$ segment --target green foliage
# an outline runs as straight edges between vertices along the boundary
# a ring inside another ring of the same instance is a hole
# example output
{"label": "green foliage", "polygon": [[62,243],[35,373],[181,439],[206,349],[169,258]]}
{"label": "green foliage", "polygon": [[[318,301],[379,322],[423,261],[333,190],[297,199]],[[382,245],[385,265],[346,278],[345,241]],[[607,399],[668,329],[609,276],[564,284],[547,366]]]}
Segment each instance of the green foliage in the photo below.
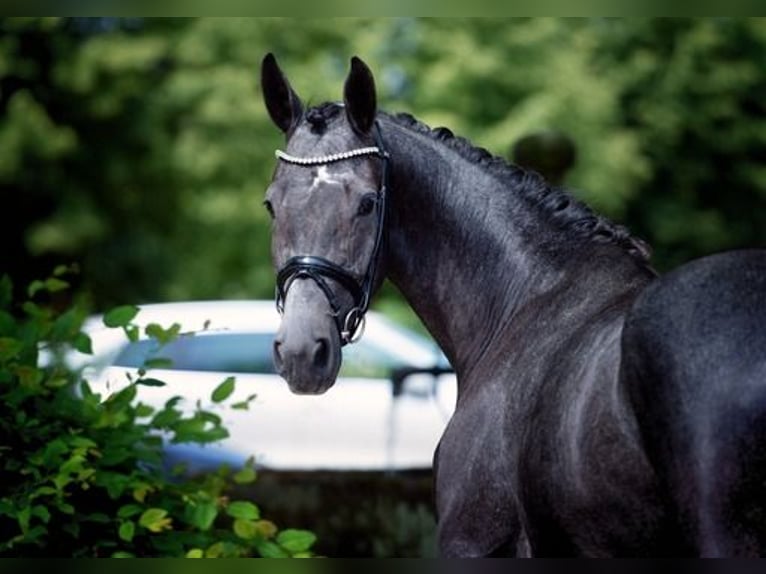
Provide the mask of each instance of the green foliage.
{"label": "green foliage", "polygon": [[595,68],[608,73],[619,86],[621,122],[634,130],[642,159],[649,167],[646,180],[626,207],[626,218],[634,230],[651,240],[658,263],[664,268],[672,267],[693,257],[730,248],[766,245],[766,181],[763,162],[766,157],[766,101],[759,95],[766,92],[766,20],[758,18],[711,18],[707,19],[659,19],[634,22],[614,21],[603,35],[602,51],[594,58]]}
{"label": "green foliage", "polygon": [[[0,19],[0,190],[18,204],[0,215],[0,228],[13,276],[49,269],[51,260],[82,262],[84,283],[99,309],[129,301],[273,296],[274,276],[269,254],[270,222],[260,203],[274,166],[273,151],[283,140],[264,112],[257,80],[260,60],[267,51],[275,51],[299,94],[309,103],[339,98],[350,55],[360,54],[375,71],[381,108],[410,112],[434,126],[443,125],[506,158],[515,140],[531,132],[554,129],[567,133],[577,144],[577,162],[567,181],[577,195],[598,210],[626,225],[653,245],[656,265],[663,270],[695,256],[727,248],[766,244],[766,103],[766,20],[754,18],[640,19],[593,18],[389,19],[83,19]],[[378,304],[389,311],[397,308],[396,292],[387,289]]]}
{"label": "green foliage", "polygon": [[381,59],[383,66],[401,66],[406,78],[396,105],[403,100],[419,116],[433,124],[443,124],[499,155],[510,156],[510,146],[525,134],[548,130],[564,131],[577,143],[577,163],[566,182],[580,198],[600,212],[623,223],[654,246],[654,265],[665,270],[697,256],[735,247],[766,246],[766,182],[763,162],[766,157],[766,105],[760,94],[766,93],[766,20],[754,18],[608,19],[513,18],[449,21],[429,19],[400,24],[412,28],[404,33],[411,43],[385,43],[393,53]]}
{"label": "green foliage", "polygon": [[[225,467],[211,474],[194,477],[184,476],[178,468],[172,476],[162,469],[163,436],[176,443],[207,443],[228,436],[219,416],[200,408],[187,415],[178,408],[179,397],[170,400],[158,411],[140,402],[140,387],[165,384],[144,374],[109,397],[95,394],[86,382],[62,360],[66,349],[90,350],[89,340],[80,330],[83,315],[76,307],[58,313],[39,301],[59,289],[59,281],[38,281],[30,290],[37,298],[15,304],[11,282],[6,275],[0,279],[0,468],[3,478],[0,490],[0,556],[115,557],[138,556],[167,557],[308,556],[315,537],[310,532],[291,529],[279,530],[252,501],[229,497],[230,486],[251,484],[257,479],[252,460],[236,473]],[[104,322],[116,328],[129,328],[137,310],[132,307],[120,307],[106,314]],[[226,379],[213,394],[213,400],[224,405],[234,388],[234,379]],[[159,339],[171,340],[170,334],[179,334],[176,326],[167,329],[151,328]]]}

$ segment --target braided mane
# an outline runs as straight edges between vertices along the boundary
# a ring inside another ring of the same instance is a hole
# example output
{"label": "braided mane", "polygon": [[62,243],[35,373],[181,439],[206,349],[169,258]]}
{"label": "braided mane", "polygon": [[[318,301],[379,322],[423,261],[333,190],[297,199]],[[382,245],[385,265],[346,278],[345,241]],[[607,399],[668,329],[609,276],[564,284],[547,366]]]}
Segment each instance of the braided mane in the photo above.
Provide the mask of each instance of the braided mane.
{"label": "braided mane", "polygon": [[[640,262],[647,263],[651,253],[650,247],[642,240],[631,235],[627,228],[597,214],[562,188],[550,186],[543,177],[535,172],[518,167],[461,137],[455,135],[446,127],[431,128],[408,113],[391,114],[378,112],[384,117],[402,126],[427,136],[450,148],[472,163],[486,169],[489,173],[547,216],[561,228],[565,228],[580,236],[602,243],[615,243]],[[315,133],[323,133],[332,119],[338,116],[343,108],[341,104],[329,102],[307,109],[305,118]]]}

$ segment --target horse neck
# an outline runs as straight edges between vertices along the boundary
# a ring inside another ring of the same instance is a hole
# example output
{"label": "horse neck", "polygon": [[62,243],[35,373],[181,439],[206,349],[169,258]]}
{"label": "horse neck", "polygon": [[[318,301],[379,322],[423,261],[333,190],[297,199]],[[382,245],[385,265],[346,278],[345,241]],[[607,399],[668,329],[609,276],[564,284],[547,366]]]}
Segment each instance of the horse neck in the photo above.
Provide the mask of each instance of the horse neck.
{"label": "horse neck", "polygon": [[381,116],[382,132],[392,160],[386,255],[387,274],[399,289],[445,352],[458,373],[466,372],[506,330],[519,310],[540,294],[557,289],[567,279],[565,270],[551,263],[551,246],[542,244],[539,239],[552,228],[535,208],[489,170],[436,138],[386,116]]}

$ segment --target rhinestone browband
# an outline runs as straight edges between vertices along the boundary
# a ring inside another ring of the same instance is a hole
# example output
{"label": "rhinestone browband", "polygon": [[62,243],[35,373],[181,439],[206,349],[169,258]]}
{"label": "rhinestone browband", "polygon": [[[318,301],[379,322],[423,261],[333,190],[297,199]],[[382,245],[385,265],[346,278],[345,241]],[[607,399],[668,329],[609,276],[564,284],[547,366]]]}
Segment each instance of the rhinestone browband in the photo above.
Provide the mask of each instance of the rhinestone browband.
{"label": "rhinestone browband", "polygon": [[378,146],[371,146],[324,156],[312,157],[308,157],[304,158],[291,155],[281,150],[275,150],[275,156],[279,159],[288,163],[306,166],[327,164],[365,155],[377,155],[385,158],[385,153]]}

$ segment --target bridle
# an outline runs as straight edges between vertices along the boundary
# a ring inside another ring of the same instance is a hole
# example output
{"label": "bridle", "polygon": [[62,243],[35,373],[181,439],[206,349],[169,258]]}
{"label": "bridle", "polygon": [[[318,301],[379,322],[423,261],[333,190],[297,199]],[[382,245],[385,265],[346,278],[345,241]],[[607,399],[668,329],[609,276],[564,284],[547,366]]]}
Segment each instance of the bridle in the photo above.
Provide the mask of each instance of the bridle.
{"label": "bridle", "polygon": [[[359,340],[364,332],[365,316],[369,306],[381,249],[386,208],[386,194],[388,183],[390,157],[383,144],[379,124],[375,122],[374,130],[375,146],[365,147],[330,155],[314,157],[297,157],[276,149],[275,154],[278,159],[287,163],[302,166],[319,166],[364,156],[379,156],[382,160],[382,170],[381,181],[377,194],[377,226],[373,250],[362,283],[358,282],[353,274],[335,263],[319,256],[309,255],[292,256],[277,273],[276,296],[276,306],[281,315],[284,311],[284,304],[289,288],[296,279],[309,278],[317,284],[326,297],[334,314],[342,346]],[[341,318],[340,305],[326,279],[333,280],[339,284],[352,296],[354,304],[345,316]]]}

